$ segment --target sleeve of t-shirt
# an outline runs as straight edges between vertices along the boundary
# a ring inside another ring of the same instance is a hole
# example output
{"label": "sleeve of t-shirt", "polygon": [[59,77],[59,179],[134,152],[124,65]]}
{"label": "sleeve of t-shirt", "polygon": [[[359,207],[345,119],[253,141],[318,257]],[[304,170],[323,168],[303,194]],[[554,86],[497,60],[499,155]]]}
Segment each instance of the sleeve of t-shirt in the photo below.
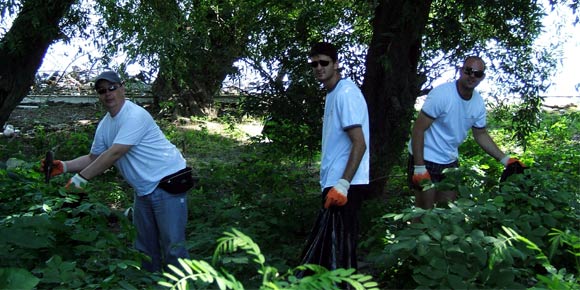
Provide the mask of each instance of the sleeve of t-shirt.
{"label": "sleeve of t-shirt", "polygon": [[444,106],[443,101],[444,97],[444,91],[440,88],[435,88],[428,94],[423,105],[421,109],[422,112],[432,119],[436,119],[442,115],[444,111]]}
{"label": "sleeve of t-shirt", "polygon": [[339,113],[341,127],[344,129],[348,129],[353,127],[362,126],[363,120],[365,113],[363,110],[367,110],[366,103],[363,96],[358,91],[351,87],[349,87],[341,94],[337,95],[337,109]]}
{"label": "sleeve of t-shirt", "polygon": [[485,103],[482,101],[484,100],[480,98],[481,102],[481,104],[479,107],[481,108],[474,124],[473,125],[474,128],[485,128],[486,126],[486,115],[487,113]]}

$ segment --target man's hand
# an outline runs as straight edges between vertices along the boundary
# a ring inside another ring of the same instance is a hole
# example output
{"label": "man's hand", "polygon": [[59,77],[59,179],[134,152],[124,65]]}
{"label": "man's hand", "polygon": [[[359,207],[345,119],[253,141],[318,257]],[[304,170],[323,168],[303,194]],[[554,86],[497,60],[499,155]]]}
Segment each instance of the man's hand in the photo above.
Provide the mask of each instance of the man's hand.
{"label": "man's hand", "polygon": [[65,186],[66,189],[69,190],[74,190],[76,191],[83,190],[86,185],[88,182],[88,180],[83,177],[79,174],[77,173],[69,180]]}
{"label": "man's hand", "polygon": [[519,163],[523,168],[528,167],[525,165],[520,161],[516,158],[512,158],[510,155],[506,155],[499,161],[506,167],[514,163]]}
{"label": "man's hand", "polygon": [[[67,172],[67,169],[66,162],[65,162],[58,160],[53,160],[52,163],[52,168],[50,173],[51,177],[53,177]],[[41,171],[44,172],[45,168],[45,159],[42,159],[41,162]]]}
{"label": "man's hand", "polygon": [[412,181],[414,185],[419,186],[417,187],[422,188],[421,184],[425,181],[431,181],[431,177],[428,171],[427,170],[425,165],[415,165],[414,168],[414,173],[412,177]]}
{"label": "man's hand", "polygon": [[332,188],[331,188],[326,197],[324,208],[328,208],[331,206],[343,206],[347,203],[348,199],[347,200],[348,191],[350,184],[346,179],[340,179],[336,185]]}

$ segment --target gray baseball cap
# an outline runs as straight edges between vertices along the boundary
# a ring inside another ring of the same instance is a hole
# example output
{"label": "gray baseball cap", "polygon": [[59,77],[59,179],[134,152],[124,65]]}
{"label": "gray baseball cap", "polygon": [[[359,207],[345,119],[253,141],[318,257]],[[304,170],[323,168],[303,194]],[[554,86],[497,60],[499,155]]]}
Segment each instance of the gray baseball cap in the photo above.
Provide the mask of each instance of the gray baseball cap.
{"label": "gray baseball cap", "polygon": [[99,76],[96,77],[94,82],[95,84],[95,89],[97,85],[97,83],[101,80],[106,80],[112,83],[121,83],[121,80],[117,73],[113,71],[104,71],[106,72],[102,72]]}

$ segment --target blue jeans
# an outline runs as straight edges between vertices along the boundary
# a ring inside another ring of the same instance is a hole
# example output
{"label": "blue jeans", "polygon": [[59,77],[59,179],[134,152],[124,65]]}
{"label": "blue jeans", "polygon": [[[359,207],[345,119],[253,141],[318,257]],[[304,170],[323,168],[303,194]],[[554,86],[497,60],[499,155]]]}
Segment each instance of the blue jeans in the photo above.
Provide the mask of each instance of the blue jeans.
{"label": "blue jeans", "polygon": [[135,195],[134,203],[133,222],[137,231],[137,238],[135,244],[135,248],[140,251],[151,257],[152,261],[144,261],[142,265],[144,269],[153,272],[160,272],[165,265],[171,264],[179,267],[178,258],[190,258],[185,247],[185,231],[187,220],[187,200],[186,193],[178,194],[171,194],[158,187],[152,193],[145,196],[139,196]]}

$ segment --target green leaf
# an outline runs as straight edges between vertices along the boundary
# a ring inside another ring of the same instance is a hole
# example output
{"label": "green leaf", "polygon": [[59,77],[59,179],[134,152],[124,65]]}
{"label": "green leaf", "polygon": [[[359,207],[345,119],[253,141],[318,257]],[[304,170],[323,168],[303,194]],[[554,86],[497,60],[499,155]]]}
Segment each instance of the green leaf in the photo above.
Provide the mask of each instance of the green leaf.
{"label": "green leaf", "polygon": [[461,237],[465,235],[465,230],[460,226],[455,224],[453,225],[452,226],[453,230],[453,234]]}
{"label": "green leaf", "polygon": [[537,228],[533,230],[532,229],[532,234],[535,236],[539,237],[543,237],[547,235],[549,231],[548,229],[542,226],[541,226]]}
{"label": "green leaf", "polygon": [[0,268],[0,285],[2,285],[2,289],[33,289],[37,286],[40,281],[40,279],[33,275],[25,269],[19,268]]}
{"label": "green leaf", "polygon": [[448,281],[451,289],[470,289],[469,285],[464,282],[464,278],[461,277],[456,275],[450,274],[447,278]]}
{"label": "green leaf", "polygon": [[464,198],[460,198],[462,199],[458,199],[456,203],[461,207],[471,207],[475,205],[475,202],[473,200]]}
{"label": "green leaf", "polygon": [[98,237],[99,233],[100,232],[96,231],[85,230],[85,231],[74,233],[76,234],[71,235],[71,239],[86,242],[91,242],[95,240]]}
{"label": "green leaf", "polygon": [[437,286],[438,284],[438,282],[430,279],[427,277],[422,273],[416,273],[415,275],[414,273],[412,277],[415,282],[416,282],[421,286],[429,286],[427,287]]}
{"label": "green leaf", "polygon": [[[369,282],[363,283],[363,286],[367,289],[378,287],[378,283],[376,282],[371,282],[373,281]],[[371,278],[373,277],[368,276]]]}
{"label": "green leaf", "polygon": [[249,260],[248,257],[223,257],[222,260],[223,263],[227,263],[242,264],[249,264]]}
{"label": "green leaf", "polygon": [[32,229],[12,228],[4,228],[0,230],[0,244],[9,243],[24,248],[33,249],[48,248],[52,247],[52,241],[49,236],[43,235],[37,235]]}
{"label": "green leaf", "polygon": [[479,245],[472,245],[473,253],[480,264],[480,266],[485,266],[485,265],[487,261],[487,253],[484,248]]}
{"label": "green leaf", "polygon": [[417,238],[419,242],[424,243],[428,243],[432,240],[431,239],[427,234],[423,234],[421,235]]}
{"label": "green leaf", "polygon": [[457,274],[457,276],[464,278],[462,279],[470,278],[475,275],[474,274],[470,272],[473,268],[471,264],[463,262],[464,263],[457,261],[457,263],[454,263],[450,265],[450,272],[453,273]]}
{"label": "green leaf", "polygon": [[450,246],[447,250],[449,252],[454,252],[463,254],[465,252],[458,246],[460,245],[452,245],[454,246]]}
{"label": "green leaf", "polygon": [[447,269],[448,265],[447,260],[439,257],[433,257],[429,262],[429,264],[432,268],[437,269]]}
{"label": "green leaf", "polygon": [[451,242],[455,241],[458,237],[457,235],[453,234],[449,235],[446,235],[444,238],[444,240]]}
{"label": "green leaf", "polygon": [[470,237],[474,240],[472,241],[477,243],[482,241],[485,235],[484,232],[478,229],[471,231]]}
{"label": "green leaf", "polygon": [[446,276],[447,274],[447,273],[441,270],[434,268],[429,271],[425,272],[424,271],[425,275],[434,280],[439,280]]}
{"label": "green leaf", "polygon": [[499,207],[505,206],[504,205],[504,197],[500,195],[499,195],[493,198],[493,204],[494,204]]}
{"label": "green leaf", "polygon": [[415,248],[417,244],[415,240],[406,240],[408,241],[399,242],[390,246],[390,250],[391,252],[395,252],[401,250],[411,250]]}
{"label": "green leaf", "polygon": [[168,266],[170,270],[178,276],[181,277],[186,277],[185,273],[180,269],[177,267],[171,264],[168,265]]}
{"label": "green leaf", "polygon": [[433,228],[435,229],[430,229],[428,232],[430,236],[434,238],[435,240],[440,241],[442,236],[441,231],[439,229]]}
{"label": "green leaf", "polygon": [[494,279],[497,285],[512,285],[515,278],[515,274],[511,268],[508,268],[501,270],[495,275],[494,274]]}
{"label": "green leaf", "polygon": [[426,244],[422,243],[421,243],[417,245],[416,250],[417,255],[421,257],[425,256],[429,254],[428,247]]}

